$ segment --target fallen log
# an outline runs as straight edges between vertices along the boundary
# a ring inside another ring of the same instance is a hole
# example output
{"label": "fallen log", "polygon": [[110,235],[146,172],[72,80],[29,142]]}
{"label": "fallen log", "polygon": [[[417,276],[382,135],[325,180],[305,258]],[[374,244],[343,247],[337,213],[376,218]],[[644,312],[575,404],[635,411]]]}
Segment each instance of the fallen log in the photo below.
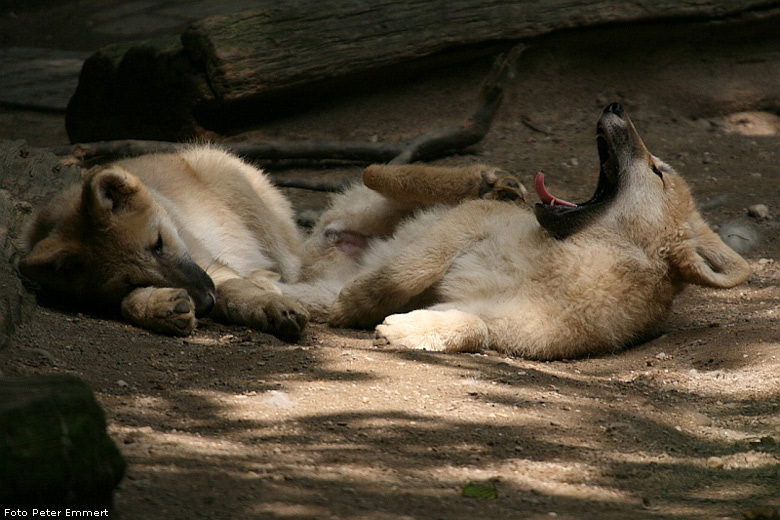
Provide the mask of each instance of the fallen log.
{"label": "fallen log", "polygon": [[68,106],[66,124],[71,142],[136,138],[187,141],[204,129],[220,132],[248,123],[263,121],[276,113],[304,108],[322,98],[365,87],[370,79],[384,84],[393,81],[402,65],[422,68],[421,60],[427,60],[428,70],[435,70],[435,57],[487,43],[528,40],[565,29],[593,27],[608,24],[656,21],[722,19],[749,11],[753,17],[776,15],[780,0],[652,0],[643,2],[604,0],[583,3],[566,0],[501,0],[433,2],[422,0],[342,2],[338,0],[293,0],[285,2],[258,1],[259,9],[235,15],[208,18],[192,25],[181,37],[103,49],[85,62],[77,90]]}
{"label": "fallen log", "polygon": [[209,82],[217,98],[228,102],[262,93],[267,94],[305,85],[317,79],[345,75],[429,56],[453,48],[493,41],[529,39],[562,29],[593,27],[598,25],[667,19],[717,18],[780,3],[763,0],[655,0],[641,2],[608,0],[573,2],[566,0],[484,0],[477,2],[466,0],[451,0],[445,3],[420,0],[344,2],[339,0],[299,0],[269,3],[261,9],[232,16],[221,16],[205,19],[192,25],[183,35],[184,46],[191,59],[205,68]]}

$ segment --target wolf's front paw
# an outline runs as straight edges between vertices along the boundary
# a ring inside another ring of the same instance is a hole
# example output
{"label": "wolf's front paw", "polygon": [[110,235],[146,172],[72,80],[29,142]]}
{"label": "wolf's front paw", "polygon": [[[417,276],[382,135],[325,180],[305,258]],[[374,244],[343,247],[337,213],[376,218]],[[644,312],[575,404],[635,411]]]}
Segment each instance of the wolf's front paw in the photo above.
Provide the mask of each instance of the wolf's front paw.
{"label": "wolf's front paw", "polygon": [[394,346],[436,351],[476,352],[488,346],[488,330],[484,322],[476,316],[457,310],[440,311],[426,310],[417,310],[409,313],[389,315],[382,324],[376,327],[374,344],[378,346]]}
{"label": "wolf's front paw", "polygon": [[212,315],[216,318],[227,322],[245,325],[258,330],[272,334],[285,340],[294,340],[300,335],[309,319],[308,311],[295,299],[278,293],[275,287],[270,290],[241,278],[234,278],[223,282],[217,286],[217,301]]}
{"label": "wolf's front paw", "polygon": [[294,340],[298,338],[304,329],[309,319],[309,315],[306,309],[295,299],[282,295],[271,295],[267,302],[265,302],[255,315],[255,323],[253,327],[272,334],[284,340]]}
{"label": "wolf's front paw", "polygon": [[133,291],[122,302],[122,315],[128,321],[149,330],[167,335],[184,336],[189,335],[196,326],[195,305],[186,290],[178,288],[164,288],[148,287]]}

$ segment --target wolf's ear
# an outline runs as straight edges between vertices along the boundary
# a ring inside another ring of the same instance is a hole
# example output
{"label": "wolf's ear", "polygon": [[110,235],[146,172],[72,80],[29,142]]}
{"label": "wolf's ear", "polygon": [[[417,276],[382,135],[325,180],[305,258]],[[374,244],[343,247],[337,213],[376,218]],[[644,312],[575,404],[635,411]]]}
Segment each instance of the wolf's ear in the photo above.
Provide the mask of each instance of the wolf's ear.
{"label": "wolf's ear", "polygon": [[55,235],[51,235],[36,243],[30,252],[19,260],[18,267],[20,274],[27,280],[37,285],[44,286],[55,286],[69,277],[69,273],[73,273],[82,263],[81,250],[75,245]]}
{"label": "wolf's ear", "polygon": [[137,193],[140,187],[140,182],[136,177],[120,168],[110,166],[110,168],[97,171],[87,178],[84,187],[84,202],[88,207],[89,212],[93,219],[102,224],[107,224],[113,216],[129,208],[133,198]]}
{"label": "wolf's ear", "polygon": [[696,230],[694,237],[686,241],[676,256],[676,262],[686,282],[704,286],[720,288],[728,288],[738,285],[746,280],[750,274],[750,268],[748,264],[742,257],[729,247],[702,221],[695,226]]}

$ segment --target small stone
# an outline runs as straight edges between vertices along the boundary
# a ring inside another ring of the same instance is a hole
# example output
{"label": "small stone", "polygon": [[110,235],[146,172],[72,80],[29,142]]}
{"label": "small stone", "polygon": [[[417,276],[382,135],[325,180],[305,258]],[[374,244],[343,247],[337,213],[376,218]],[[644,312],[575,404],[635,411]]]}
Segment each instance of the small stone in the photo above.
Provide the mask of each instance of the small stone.
{"label": "small stone", "polygon": [[115,383],[119,386],[124,388],[129,386],[127,382],[123,380],[120,379]]}
{"label": "small stone", "polygon": [[267,405],[273,408],[282,409],[289,409],[294,407],[294,403],[290,396],[285,392],[276,390],[272,390],[265,393],[265,398],[264,400]]}
{"label": "small stone", "polygon": [[760,239],[758,232],[754,229],[753,225],[748,222],[744,222],[739,220],[735,220],[722,225],[718,230],[717,233],[726,244],[738,253],[744,254],[753,249],[759,243]]}
{"label": "small stone", "polygon": [[748,207],[747,211],[749,216],[755,218],[764,219],[769,217],[769,207],[765,204],[755,204]]}
{"label": "small stone", "polygon": [[723,468],[725,464],[723,459],[719,457],[715,456],[713,456],[708,458],[707,462],[707,466],[710,468],[716,469]]}

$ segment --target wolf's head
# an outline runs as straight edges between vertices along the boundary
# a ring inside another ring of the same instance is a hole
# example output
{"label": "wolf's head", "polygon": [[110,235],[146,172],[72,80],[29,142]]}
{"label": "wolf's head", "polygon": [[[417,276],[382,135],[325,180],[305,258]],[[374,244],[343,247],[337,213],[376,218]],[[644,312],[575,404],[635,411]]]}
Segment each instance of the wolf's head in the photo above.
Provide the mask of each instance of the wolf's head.
{"label": "wolf's head", "polygon": [[143,287],[172,287],[185,289],[193,300],[198,315],[208,314],[214,303],[215,288],[212,280],[191,258],[171,219],[139,179],[120,167],[114,166],[88,172],[81,185],[61,194],[34,217],[26,233],[26,254],[19,260],[19,272],[34,289],[60,303],[65,300],[96,305],[119,303],[132,290]]}
{"label": "wolf's head", "polygon": [[557,238],[563,239],[587,230],[605,234],[622,236],[639,246],[664,258],[681,281],[715,287],[730,287],[743,282],[750,274],[748,263],[725,244],[706,224],[698,212],[687,185],[680,175],[649,152],[620,103],[612,103],[603,112],[597,125],[597,144],[600,162],[600,171],[596,190],[591,199],[583,203],[575,204],[553,196],[545,189],[543,174],[536,174],[535,187],[541,202],[535,205],[535,214],[540,225]]}

